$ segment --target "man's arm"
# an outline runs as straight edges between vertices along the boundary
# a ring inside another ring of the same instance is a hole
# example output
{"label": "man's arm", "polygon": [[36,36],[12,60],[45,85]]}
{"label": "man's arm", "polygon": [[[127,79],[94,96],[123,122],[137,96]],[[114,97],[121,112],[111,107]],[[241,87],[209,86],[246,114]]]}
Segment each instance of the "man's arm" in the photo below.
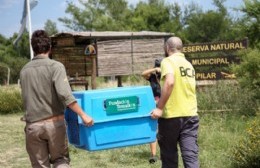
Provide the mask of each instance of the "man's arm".
{"label": "man's arm", "polygon": [[67,77],[65,69],[66,68],[62,65],[58,66],[57,66],[53,74],[52,80],[53,80],[56,91],[57,94],[60,100],[73,111],[79,115],[82,119],[84,124],[88,126],[92,126],[93,124],[93,119],[84,113],[84,112],[80,106],[79,106],[74,97],[72,94]]}
{"label": "man's arm", "polygon": [[160,69],[161,68],[158,67],[154,68],[148,69],[143,72],[142,71],[142,76],[146,79],[148,80],[152,73],[160,72]]}
{"label": "man's arm", "polygon": [[171,94],[172,90],[174,86],[174,77],[172,73],[170,73],[165,75],[165,81],[163,86],[162,89],[161,97],[160,98],[157,105],[157,108],[152,111],[151,116],[152,118],[157,119],[162,116],[163,109],[169,98]]}
{"label": "man's arm", "polygon": [[77,102],[74,102],[68,105],[68,107],[73,111],[79,115],[82,119],[84,124],[88,126],[92,126],[94,123],[93,119],[91,117],[84,113],[84,112],[80,106],[79,106]]}

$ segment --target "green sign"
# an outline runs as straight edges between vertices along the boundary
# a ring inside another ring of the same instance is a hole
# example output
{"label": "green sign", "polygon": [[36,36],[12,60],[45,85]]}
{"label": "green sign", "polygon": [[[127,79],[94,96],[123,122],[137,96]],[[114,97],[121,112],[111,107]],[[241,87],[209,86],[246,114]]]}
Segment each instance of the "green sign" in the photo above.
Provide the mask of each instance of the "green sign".
{"label": "green sign", "polygon": [[109,99],[105,100],[105,106],[107,114],[125,113],[126,112],[137,112],[138,110],[138,97],[136,96],[132,96],[128,97],[122,97]]}

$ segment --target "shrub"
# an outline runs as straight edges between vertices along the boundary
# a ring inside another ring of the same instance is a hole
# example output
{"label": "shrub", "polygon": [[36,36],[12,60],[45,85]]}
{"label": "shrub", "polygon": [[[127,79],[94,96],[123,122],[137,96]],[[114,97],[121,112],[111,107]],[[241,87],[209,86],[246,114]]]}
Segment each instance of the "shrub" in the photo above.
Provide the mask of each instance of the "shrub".
{"label": "shrub", "polygon": [[126,77],[125,82],[129,84],[130,85],[141,85],[148,84],[149,86],[149,82],[148,82],[140,75],[135,74],[127,76],[127,79]]}
{"label": "shrub", "polygon": [[242,51],[240,54],[241,60],[241,64],[239,65],[233,66],[233,70],[235,73],[238,79],[241,89],[242,90],[248,94],[246,98],[247,102],[244,102],[244,108],[245,110],[249,109],[249,113],[253,115],[255,115],[258,109],[259,109],[260,91],[260,50],[258,49],[247,49],[249,50]]}
{"label": "shrub", "polygon": [[236,104],[238,108],[238,113],[244,116],[255,116],[257,111],[259,107],[259,100],[255,99],[255,91],[251,90],[247,88],[245,88],[239,87],[238,94],[239,95],[236,100]]}
{"label": "shrub", "polygon": [[254,97],[255,93],[254,91],[244,87],[242,87],[238,84],[234,83],[235,82],[231,83],[227,81],[218,81],[215,85],[209,86],[211,87],[198,88],[197,94],[198,106],[199,112],[213,110],[232,111],[244,116],[255,116],[258,109],[259,105],[255,99]]}
{"label": "shrub", "polygon": [[0,57],[0,66],[1,64],[0,71],[0,82],[2,85],[7,78],[7,68],[4,67],[9,67],[10,69],[10,83],[17,83],[18,79],[19,79],[19,75],[20,71],[22,68],[29,60],[25,58],[19,57],[13,57],[9,55],[5,55],[5,56]]}
{"label": "shrub", "polygon": [[238,107],[237,103],[238,104],[237,100],[240,95],[238,91],[239,90],[237,85],[236,84],[225,81],[219,81],[214,85],[197,89],[197,93],[198,107],[199,110],[220,110],[237,109]]}
{"label": "shrub", "polygon": [[0,87],[0,114],[8,114],[12,113],[21,112],[23,108],[22,102],[20,89],[18,87],[12,86],[10,87]]}
{"label": "shrub", "polygon": [[231,159],[233,167],[238,168],[253,168],[260,167],[260,147],[259,149],[260,143],[260,120],[259,116],[258,119],[256,116],[256,119],[252,121],[246,131],[246,136],[238,142],[238,144],[234,147],[232,152]]}

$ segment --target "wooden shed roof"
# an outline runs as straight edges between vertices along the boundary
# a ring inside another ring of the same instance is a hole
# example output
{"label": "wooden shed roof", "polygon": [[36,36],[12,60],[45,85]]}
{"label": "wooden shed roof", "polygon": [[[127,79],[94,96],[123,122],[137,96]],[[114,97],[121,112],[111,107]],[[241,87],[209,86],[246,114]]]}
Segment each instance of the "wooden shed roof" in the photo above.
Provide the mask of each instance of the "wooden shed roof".
{"label": "wooden shed roof", "polygon": [[66,32],[58,33],[52,36],[53,37],[66,37],[73,36],[78,37],[76,36],[83,37],[98,38],[119,37],[164,37],[171,36],[175,35],[173,33],[159,32],[147,31],[135,32],[111,31],[103,31],[98,32],[94,31],[94,32],[87,31],[85,32]]}

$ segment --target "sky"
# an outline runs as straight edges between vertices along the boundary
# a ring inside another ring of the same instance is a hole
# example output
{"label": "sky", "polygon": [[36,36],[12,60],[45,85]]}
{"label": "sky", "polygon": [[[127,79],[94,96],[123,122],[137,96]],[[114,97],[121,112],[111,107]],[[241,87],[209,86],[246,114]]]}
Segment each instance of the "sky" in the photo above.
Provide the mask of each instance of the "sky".
{"label": "sky", "polygon": [[[31,10],[31,19],[32,31],[39,29],[43,29],[45,24],[48,19],[56,23],[59,31],[69,31],[69,28],[64,27],[62,23],[58,21],[58,19],[66,16],[69,17],[69,15],[65,13],[66,7],[67,5],[66,0],[38,0],[37,6]],[[12,36],[15,32],[18,33],[21,26],[20,22],[22,18],[24,0],[0,0],[0,34],[8,38]],[[170,3],[177,2],[181,6],[186,5],[192,2],[194,2],[203,8],[204,11],[210,10],[214,10],[215,8],[211,0],[165,0]],[[232,16],[236,16],[239,12],[235,12],[231,9],[234,8],[239,7],[243,5],[243,0],[227,0],[224,4],[227,8],[229,12],[232,12]],[[128,0],[129,4],[135,4],[141,0]]]}

